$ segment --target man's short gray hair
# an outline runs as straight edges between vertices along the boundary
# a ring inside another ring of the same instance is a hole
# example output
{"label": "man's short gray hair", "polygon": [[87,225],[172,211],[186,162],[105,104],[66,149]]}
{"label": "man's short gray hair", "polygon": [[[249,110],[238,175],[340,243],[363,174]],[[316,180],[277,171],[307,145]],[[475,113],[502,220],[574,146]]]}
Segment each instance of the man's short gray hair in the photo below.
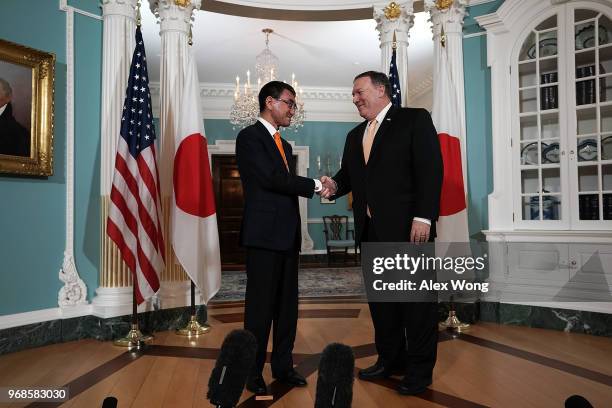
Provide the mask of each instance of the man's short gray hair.
{"label": "man's short gray hair", "polygon": [[12,96],[12,89],[10,85],[7,81],[2,78],[0,78],[0,94],[1,92],[4,96],[8,97]]}

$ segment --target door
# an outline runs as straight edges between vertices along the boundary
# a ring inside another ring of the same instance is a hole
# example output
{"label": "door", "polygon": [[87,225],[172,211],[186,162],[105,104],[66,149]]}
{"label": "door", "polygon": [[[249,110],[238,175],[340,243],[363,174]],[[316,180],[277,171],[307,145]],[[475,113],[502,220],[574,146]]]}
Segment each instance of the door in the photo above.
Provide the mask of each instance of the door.
{"label": "door", "polygon": [[244,270],[245,262],[245,250],[240,245],[239,237],[243,211],[244,207],[243,193],[235,155],[212,155],[212,166],[213,182],[217,211],[222,266],[222,270]]}

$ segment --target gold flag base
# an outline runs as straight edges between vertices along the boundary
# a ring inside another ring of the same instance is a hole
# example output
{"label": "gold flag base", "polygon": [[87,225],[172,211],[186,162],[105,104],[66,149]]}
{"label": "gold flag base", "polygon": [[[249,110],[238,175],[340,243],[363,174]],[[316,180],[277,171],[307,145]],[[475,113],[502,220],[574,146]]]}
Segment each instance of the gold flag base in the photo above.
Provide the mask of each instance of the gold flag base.
{"label": "gold flag base", "polygon": [[465,331],[469,329],[470,325],[466,323],[462,323],[458,318],[454,310],[450,310],[447,319],[443,322],[439,322],[439,328],[460,333]]}
{"label": "gold flag base", "polygon": [[211,328],[208,324],[205,323],[201,324],[197,321],[197,317],[193,314],[185,327],[181,329],[176,329],[176,334],[182,336],[198,336],[210,332]]}
{"label": "gold flag base", "polygon": [[125,347],[138,347],[139,344],[150,342],[154,337],[149,335],[144,335],[139,329],[138,324],[132,324],[131,329],[125,337],[116,340],[112,343],[116,346]]}

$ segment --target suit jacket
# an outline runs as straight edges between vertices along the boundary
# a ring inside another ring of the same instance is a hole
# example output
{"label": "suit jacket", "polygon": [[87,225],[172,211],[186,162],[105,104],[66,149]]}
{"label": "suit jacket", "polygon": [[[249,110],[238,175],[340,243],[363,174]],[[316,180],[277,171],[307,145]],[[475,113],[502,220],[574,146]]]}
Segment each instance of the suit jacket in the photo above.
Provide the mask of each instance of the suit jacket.
{"label": "suit jacket", "polygon": [[[259,121],[243,130],[238,134],[236,141],[236,157],[242,184],[245,204],[240,237],[242,246],[279,250],[299,249],[301,245],[301,223],[299,209],[298,196],[310,198],[314,195],[315,184],[312,179],[301,177],[286,169],[283,159],[271,135],[263,124]],[[290,144],[282,140],[284,150],[290,169],[296,168]]]}
{"label": "suit jacket", "polygon": [[413,216],[432,220],[431,236],[435,237],[435,222],[438,217],[443,171],[443,166],[438,136],[428,112],[424,109],[403,108],[391,107],[377,130],[367,166],[364,159],[362,140],[368,122],[365,121],[350,131],[347,136],[340,170],[333,178],[338,186],[337,197],[352,191],[356,234],[357,243],[361,241],[367,215],[366,206],[370,207],[375,230],[379,240],[389,242],[401,242],[409,240]]}
{"label": "suit jacket", "polygon": [[30,135],[26,128],[17,122],[13,116],[11,103],[8,103],[4,111],[0,117],[0,154],[22,156],[30,156]]}

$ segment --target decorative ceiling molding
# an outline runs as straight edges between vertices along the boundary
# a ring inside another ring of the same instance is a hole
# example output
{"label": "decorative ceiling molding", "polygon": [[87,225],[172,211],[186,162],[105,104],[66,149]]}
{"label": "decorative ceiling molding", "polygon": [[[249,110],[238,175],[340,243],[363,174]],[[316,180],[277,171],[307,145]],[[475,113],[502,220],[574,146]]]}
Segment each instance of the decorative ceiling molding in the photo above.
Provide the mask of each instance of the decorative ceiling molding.
{"label": "decorative ceiling molding", "polygon": [[497,0],[469,0],[467,5],[468,7],[473,6],[489,3],[496,1]]}
{"label": "decorative ceiling molding", "polygon": [[[352,88],[312,87],[304,87],[302,95],[306,108],[306,121],[354,122],[362,122],[352,102]],[[228,83],[200,83],[200,94],[202,110],[202,114],[205,119],[229,119],[230,109],[233,103],[235,85]],[[158,81],[149,83],[152,100],[154,116],[159,118],[160,106],[160,85]]]}
{"label": "decorative ceiling molding", "polygon": [[[359,122],[363,120],[358,114],[352,102],[352,89],[345,87],[341,88],[329,87],[304,87],[302,95],[306,108],[306,121],[353,122]],[[228,83],[200,83],[200,94],[203,119],[222,119],[229,120],[229,114],[233,101],[235,85]],[[434,79],[430,76],[422,82],[411,88],[408,93],[409,100],[414,100],[431,91]],[[149,85],[152,99],[154,116],[159,119],[160,105],[160,83],[151,81]]]}
{"label": "decorative ceiling molding", "polygon": [[[237,16],[273,20],[298,21],[334,21],[367,20],[372,18],[373,12],[373,6],[385,6],[389,1],[353,0],[344,1],[340,0],[307,0],[288,2],[284,0],[239,0],[229,1],[207,0],[202,2],[201,10]],[[413,13],[424,12],[424,0],[416,0],[413,5]],[[470,0],[467,6],[475,6],[492,2],[496,0]]]}
{"label": "decorative ceiling molding", "polygon": [[[215,0],[207,0],[202,3],[201,9],[206,11],[237,16],[273,20],[298,21],[336,21],[367,20],[372,18],[373,12],[373,5],[386,5],[387,2],[360,1],[356,0],[347,2],[337,1],[304,1],[290,6],[284,1],[241,1],[227,2]],[[414,1],[414,13],[424,11],[423,1]]]}

